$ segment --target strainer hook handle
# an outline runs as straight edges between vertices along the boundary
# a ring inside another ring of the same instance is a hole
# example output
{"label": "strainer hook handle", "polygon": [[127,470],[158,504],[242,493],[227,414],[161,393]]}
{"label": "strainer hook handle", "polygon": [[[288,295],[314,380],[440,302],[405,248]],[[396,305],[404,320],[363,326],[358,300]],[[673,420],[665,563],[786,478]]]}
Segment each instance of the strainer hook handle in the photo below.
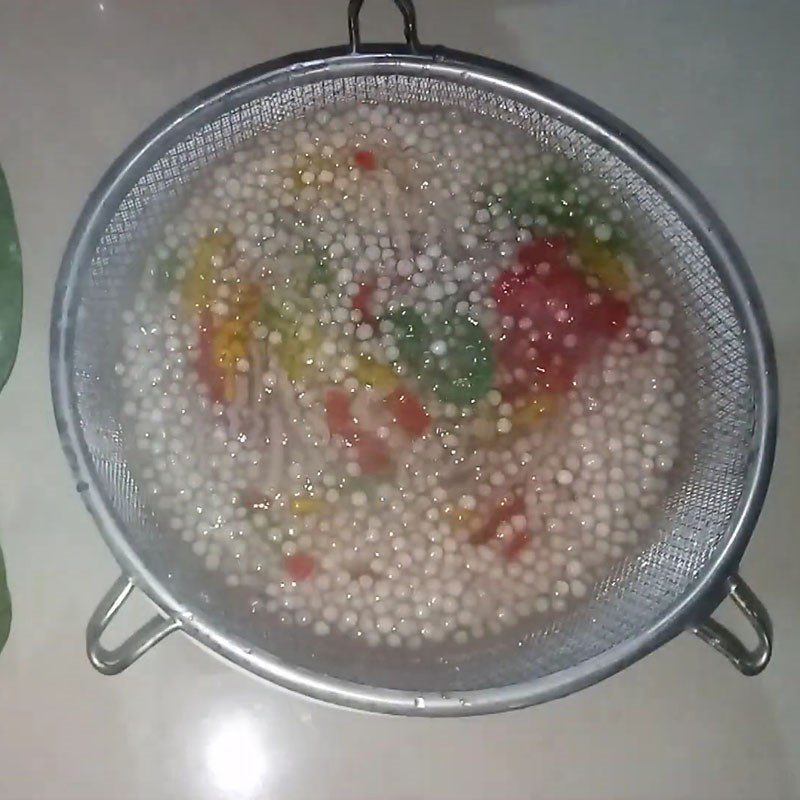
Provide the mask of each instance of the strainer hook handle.
{"label": "strainer hook handle", "polygon": [[133,581],[123,574],[112,586],[103,598],[92,615],[87,626],[86,638],[87,654],[92,665],[102,674],[113,675],[122,672],[148,650],[172,632],[180,628],[180,623],[175,620],[156,616],[151,619],[119,645],[112,649],[107,648],[100,642],[102,635],[130,594],[134,587]]}
{"label": "strainer hook handle", "polygon": [[757,675],[765,669],[771,658],[773,643],[773,628],[769,613],[764,605],[741,577],[735,573],[728,578],[728,595],[753,628],[757,636],[757,643],[751,650],[738,637],[725,626],[711,618],[691,629],[697,636],[726,657],[743,675],[750,676]]}
{"label": "strainer hook handle", "polygon": [[[416,13],[412,0],[394,0],[395,4],[399,9],[403,19],[405,40],[412,53],[417,53],[420,48],[420,44],[417,32]],[[364,0],[350,0],[348,7],[348,26],[350,47],[353,53],[358,53],[361,49],[361,44],[359,24],[359,17]]]}

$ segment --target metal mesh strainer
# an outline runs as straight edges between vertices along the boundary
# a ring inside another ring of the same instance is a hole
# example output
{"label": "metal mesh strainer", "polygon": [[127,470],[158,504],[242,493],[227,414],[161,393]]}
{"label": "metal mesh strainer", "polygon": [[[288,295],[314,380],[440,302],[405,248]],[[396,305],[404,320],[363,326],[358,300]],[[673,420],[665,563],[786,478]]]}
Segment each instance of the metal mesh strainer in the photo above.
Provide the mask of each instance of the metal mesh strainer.
{"label": "metal mesh strainer", "polygon": [[[595,106],[538,77],[467,54],[418,45],[411,2],[398,2],[405,20],[407,46],[362,47],[358,34],[359,1],[350,2],[351,47],[316,51],[259,66],[205,90],[160,120],[121,157],[89,200],[68,247],[59,278],[53,312],[51,365],[55,412],[63,444],[84,499],[125,573],[101,603],[88,628],[89,654],[95,666],[106,674],[120,671],[162,637],[178,628],[249,670],[307,694],[353,706],[398,713],[458,714],[500,710],[550,699],[589,684],[625,666],[684,629],[693,629],[725,653],[743,672],[759,672],[769,658],[771,632],[766,612],[734,572],[758,515],[768,481],[775,436],[775,365],[764,313],[747,268],[725,229],[692,187],[641,138]],[[283,119],[350,101],[439,104],[464,108],[511,123],[611,185],[636,218],[642,246],[666,277],[684,312],[684,367],[690,398],[683,423],[684,444],[669,495],[649,543],[594,588],[593,597],[570,614],[538,630],[527,626],[479,645],[414,653],[367,649],[264,623],[264,617],[254,618],[244,595],[190,560],[141,497],[126,460],[113,372],[120,336],[119,316],[139,275],[143,243],[160,229],[185,186],[204,166]],[[103,648],[99,637],[135,583],[163,612],[116,650]],[[714,620],[700,624],[728,591],[759,633],[759,646],[750,652]]]}

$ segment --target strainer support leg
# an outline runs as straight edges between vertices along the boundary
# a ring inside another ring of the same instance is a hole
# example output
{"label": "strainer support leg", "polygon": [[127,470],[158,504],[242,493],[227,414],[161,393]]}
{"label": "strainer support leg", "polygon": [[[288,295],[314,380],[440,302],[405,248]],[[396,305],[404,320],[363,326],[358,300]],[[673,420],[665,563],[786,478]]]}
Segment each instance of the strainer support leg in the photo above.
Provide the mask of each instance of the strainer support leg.
{"label": "strainer support leg", "polygon": [[106,629],[135,586],[131,579],[122,575],[113,585],[101,601],[88,623],[86,636],[87,654],[92,665],[102,674],[113,675],[123,671],[148,650],[168,635],[180,627],[180,623],[175,620],[155,616],[119,645],[111,649],[105,647],[100,640]]}
{"label": "strainer support leg", "polygon": [[711,617],[704,623],[691,628],[692,632],[725,656],[741,673],[747,676],[757,675],[765,669],[771,657],[772,651],[773,633],[772,622],[766,608],[742,578],[737,574],[733,574],[728,580],[729,597],[745,616],[757,635],[757,643],[751,650],[739,638],[726,627]]}

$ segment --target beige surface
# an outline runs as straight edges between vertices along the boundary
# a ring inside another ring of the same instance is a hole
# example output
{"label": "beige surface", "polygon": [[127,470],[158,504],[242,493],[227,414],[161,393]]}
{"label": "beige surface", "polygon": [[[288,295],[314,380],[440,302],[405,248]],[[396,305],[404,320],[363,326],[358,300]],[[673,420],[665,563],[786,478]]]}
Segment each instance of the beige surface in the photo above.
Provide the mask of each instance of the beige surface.
{"label": "beige surface", "polygon": [[[711,199],[750,259],[773,322],[781,369],[782,423],[775,476],[759,529],[743,565],[744,573],[774,614],[777,642],[775,661],[761,678],[745,680],[698,641],[686,635],[613,679],[563,701],[513,714],[455,722],[377,718],[315,704],[257,682],[214,659],[180,636],[172,636],[125,674],[109,680],[91,671],[83,651],[84,623],[117,571],[72,486],[52,421],[47,370],[49,309],[54,278],[67,236],[86,196],[114,156],[157,115],[196,89],[239,68],[290,51],[343,41],[345,0],[103,0],[0,0],[0,154],[15,200],[25,261],[25,312],[20,358],[0,404],[4,456],[0,462],[0,529],[16,608],[11,638],[0,659],[0,799],[251,798],[624,798],[782,800],[800,797],[800,692],[797,687],[800,536],[798,532],[800,454],[800,323],[795,234],[800,216],[800,104],[798,100],[800,21],[794,1],[757,3],[740,0],[517,0],[418,0],[422,37],[530,67],[590,97],[631,123],[674,159]],[[398,19],[387,0],[369,0],[365,10],[364,38],[398,38]],[[142,600],[131,618],[148,613]]]}

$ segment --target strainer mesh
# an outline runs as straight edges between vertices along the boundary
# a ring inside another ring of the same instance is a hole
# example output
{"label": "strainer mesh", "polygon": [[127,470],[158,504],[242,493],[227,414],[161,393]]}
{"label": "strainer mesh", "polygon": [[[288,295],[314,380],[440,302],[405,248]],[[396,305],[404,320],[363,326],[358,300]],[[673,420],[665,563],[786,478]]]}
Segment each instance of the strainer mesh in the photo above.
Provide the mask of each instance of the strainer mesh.
{"label": "strainer mesh", "polygon": [[[740,323],[725,288],[700,243],[661,194],[605,147],[531,103],[500,94],[476,81],[408,74],[328,76],[297,86],[268,82],[195,114],[177,133],[172,147],[147,166],[109,220],[91,260],[77,266],[71,372],[81,426],[99,484],[127,537],[149,570],[193,615],[256,650],[262,649],[288,662],[368,685],[420,690],[465,690],[501,686],[544,676],[576,665],[651,628],[675,601],[691,588],[730,533],[750,467],[755,414],[752,367]],[[672,487],[651,540],[595,587],[591,599],[568,615],[537,628],[529,622],[514,631],[472,647],[439,648],[415,654],[389,653],[331,639],[324,642],[302,631],[283,629],[265,614],[252,614],[252,598],[202,570],[171,530],[160,530],[127,465],[114,370],[119,341],[119,319],[141,274],[143,242],[157,234],[187,183],[204,167],[244,141],[286,119],[317,109],[354,101],[454,105],[504,121],[525,130],[546,149],[566,154],[584,170],[609,184],[637,221],[640,250],[664,276],[683,315],[683,365],[688,400],[682,425],[682,455],[675,469]]]}

